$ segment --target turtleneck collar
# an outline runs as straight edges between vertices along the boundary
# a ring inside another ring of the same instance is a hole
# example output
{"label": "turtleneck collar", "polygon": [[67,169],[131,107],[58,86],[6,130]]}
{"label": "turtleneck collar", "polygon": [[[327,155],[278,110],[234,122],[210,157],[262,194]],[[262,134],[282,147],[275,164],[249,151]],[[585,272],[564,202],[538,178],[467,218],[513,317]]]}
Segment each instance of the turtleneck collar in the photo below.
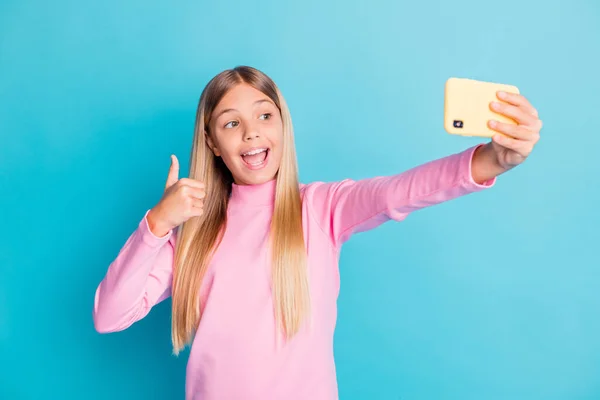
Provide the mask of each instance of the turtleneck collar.
{"label": "turtleneck collar", "polygon": [[255,206],[259,206],[274,205],[277,178],[271,180],[261,184],[253,185],[240,185],[233,183],[229,202],[232,205],[238,205],[242,206],[246,205]]}

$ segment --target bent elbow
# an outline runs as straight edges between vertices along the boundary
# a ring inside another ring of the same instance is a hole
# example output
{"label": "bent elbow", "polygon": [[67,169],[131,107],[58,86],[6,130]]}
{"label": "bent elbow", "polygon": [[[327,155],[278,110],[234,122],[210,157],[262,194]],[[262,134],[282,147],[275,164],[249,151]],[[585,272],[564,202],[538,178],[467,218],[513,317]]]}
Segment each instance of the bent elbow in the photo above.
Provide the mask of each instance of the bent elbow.
{"label": "bent elbow", "polygon": [[100,289],[99,287],[95,294],[93,310],[92,311],[92,316],[94,328],[97,332],[103,334],[121,331],[127,328],[130,324],[125,323],[121,320],[124,319],[116,313],[114,311],[108,304],[100,299]]}
{"label": "bent elbow", "polygon": [[128,328],[132,323],[132,321],[126,320],[117,317],[111,313],[104,312],[102,308],[94,308],[92,315],[93,320],[94,328],[98,333],[103,334],[117,332],[122,331]]}

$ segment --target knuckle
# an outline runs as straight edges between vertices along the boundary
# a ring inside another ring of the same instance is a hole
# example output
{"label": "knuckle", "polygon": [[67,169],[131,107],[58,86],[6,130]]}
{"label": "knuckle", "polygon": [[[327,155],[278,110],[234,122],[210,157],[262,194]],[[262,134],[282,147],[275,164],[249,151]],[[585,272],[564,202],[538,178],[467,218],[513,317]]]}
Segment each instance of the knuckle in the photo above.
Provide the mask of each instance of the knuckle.
{"label": "knuckle", "polygon": [[508,124],[503,124],[505,125],[501,126],[501,130],[502,132],[507,134],[510,135],[518,134],[518,132],[520,128],[518,125]]}

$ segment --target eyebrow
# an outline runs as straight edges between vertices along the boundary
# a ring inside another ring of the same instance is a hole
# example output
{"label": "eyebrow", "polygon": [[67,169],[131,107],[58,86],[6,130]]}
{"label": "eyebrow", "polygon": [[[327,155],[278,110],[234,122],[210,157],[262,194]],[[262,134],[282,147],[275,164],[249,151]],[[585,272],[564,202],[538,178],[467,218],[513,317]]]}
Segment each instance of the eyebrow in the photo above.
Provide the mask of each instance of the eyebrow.
{"label": "eyebrow", "polygon": [[[217,114],[214,118],[215,120],[219,118],[222,114],[233,111],[237,111],[237,110],[232,108],[228,108],[228,109],[223,110]],[[264,99],[260,99],[262,100],[258,100],[252,105],[257,105],[257,104],[265,102],[273,104],[272,103],[270,100]]]}

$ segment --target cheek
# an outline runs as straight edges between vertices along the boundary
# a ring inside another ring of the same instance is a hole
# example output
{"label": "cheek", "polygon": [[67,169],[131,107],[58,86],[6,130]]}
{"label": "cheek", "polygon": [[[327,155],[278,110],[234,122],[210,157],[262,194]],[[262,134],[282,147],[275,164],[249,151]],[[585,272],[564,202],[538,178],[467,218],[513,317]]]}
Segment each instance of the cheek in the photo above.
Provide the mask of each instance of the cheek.
{"label": "cheek", "polygon": [[236,149],[235,151],[230,149],[224,149],[221,156],[222,157],[224,162],[230,167],[242,160],[241,159]]}
{"label": "cheek", "polygon": [[239,156],[237,152],[237,148],[227,141],[220,137],[216,144],[220,156],[228,166],[237,156]]}
{"label": "cheek", "polygon": [[283,146],[284,142],[283,133],[281,127],[279,127],[272,132],[271,141],[276,150],[274,155],[276,155],[278,159],[278,163],[280,159],[281,159],[283,151]]}
{"label": "cheek", "polygon": [[276,167],[278,168],[280,167],[283,155],[283,142],[278,143],[273,151],[272,149],[270,156],[271,158],[271,164]]}
{"label": "cheek", "polygon": [[283,130],[281,126],[282,125],[274,125],[276,126],[272,126],[267,129],[266,134],[267,137],[272,144],[278,146],[282,146],[283,142]]}

